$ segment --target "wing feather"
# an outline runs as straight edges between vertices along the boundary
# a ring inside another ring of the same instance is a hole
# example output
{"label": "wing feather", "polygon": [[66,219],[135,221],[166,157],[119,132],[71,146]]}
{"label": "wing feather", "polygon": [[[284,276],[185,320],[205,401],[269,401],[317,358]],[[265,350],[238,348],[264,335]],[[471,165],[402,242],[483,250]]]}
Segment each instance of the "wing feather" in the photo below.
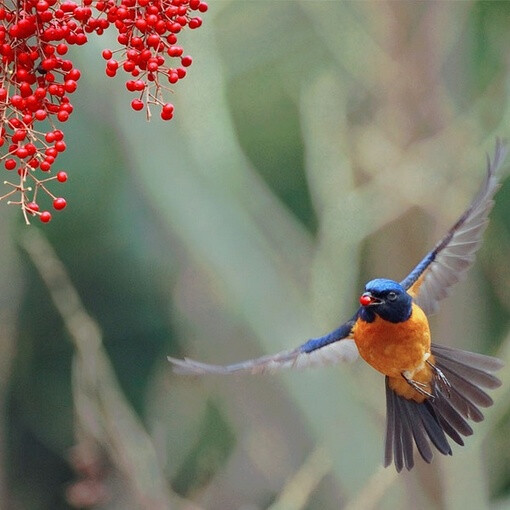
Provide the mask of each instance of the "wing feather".
{"label": "wing feather", "polygon": [[498,171],[507,153],[507,148],[501,140],[497,139],[493,159],[487,158],[487,174],[482,186],[470,205],[442,240],[436,245],[400,284],[412,295],[415,301],[428,315],[437,311],[440,300],[448,296],[451,286],[463,278],[468,268],[472,265],[476,252],[482,243],[482,236],[488,224],[488,217],[493,205],[493,198],[500,186],[498,175]]}
{"label": "wing feather", "polygon": [[273,372],[288,368],[303,368],[330,365],[340,362],[351,362],[358,358],[358,351],[354,341],[350,338],[355,317],[325,336],[309,340],[297,348],[228,365],[217,365],[200,362],[188,358],[180,359],[168,357],[169,362],[173,364],[173,371],[180,374],[197,375],[213,374],[222,375],[241,373],[250,373],[254,374],[268,372]]}

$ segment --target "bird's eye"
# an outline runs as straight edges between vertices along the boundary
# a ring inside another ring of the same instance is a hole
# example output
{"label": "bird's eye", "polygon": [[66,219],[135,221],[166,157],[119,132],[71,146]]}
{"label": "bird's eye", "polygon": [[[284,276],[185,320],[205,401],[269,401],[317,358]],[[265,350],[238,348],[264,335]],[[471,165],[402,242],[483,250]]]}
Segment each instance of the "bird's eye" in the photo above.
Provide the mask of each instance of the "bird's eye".
{"label": "bird's eye", "polygon": [[397,299],[397,294],[395,292],[391,291],[392,292],[389,292],[387,296],[388,300],[393,301]]}

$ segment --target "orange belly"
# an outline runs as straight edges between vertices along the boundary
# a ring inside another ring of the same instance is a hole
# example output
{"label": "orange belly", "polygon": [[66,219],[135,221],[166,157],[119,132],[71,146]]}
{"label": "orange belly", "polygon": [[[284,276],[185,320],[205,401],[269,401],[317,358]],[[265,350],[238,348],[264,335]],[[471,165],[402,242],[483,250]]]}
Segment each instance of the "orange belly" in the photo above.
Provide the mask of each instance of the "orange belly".
{"label": "orange belly", "polygon": [[[423,402],[427,397],[415,390],[402,376],[397,377],[389,377],[389,385],[392,390],[399,395],[407,399],[412,399],[419,403]],[[413,375],[412,379],[418,383],[423,383],[422,389],[428,393],[433,394],[432,382],[434,374],[430,365],[426,364],[422,368],[416,371]],[[434,364],[434,357],[430,356],[428,359],[431,364]]]}
{"label": "orange belly", "polygon": [[430,372],[429,368],[425,363],[426,358],[430,351],[430,331],[427,318],[423,311],[413,302],[411,316],[407,321],[399,323],[393,323],[384,320],[377,316],[373,322],[369,323],[358,319],[354,328],[353,335],[361,357],[374,368],[380,372],[391,377],[402,379],[402,372],[408,372],[412,378],[417,380],[419,372],[424,371],[423,376],[427,377]]}

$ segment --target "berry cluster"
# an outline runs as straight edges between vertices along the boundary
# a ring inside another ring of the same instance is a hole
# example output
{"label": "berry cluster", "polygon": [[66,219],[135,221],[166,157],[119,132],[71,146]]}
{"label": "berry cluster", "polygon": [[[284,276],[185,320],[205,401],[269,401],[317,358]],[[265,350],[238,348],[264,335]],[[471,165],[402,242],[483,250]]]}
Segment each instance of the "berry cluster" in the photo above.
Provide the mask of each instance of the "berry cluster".
{"label": "berry cluster", "polygon": [[[177,45],[177,35],[187,25],[191,30],[200,27],[202,23],[201,17],[191,15],[193,11],[205,12],[209,6],[200,0],[122,0],[118,6],[114,1],[96,3],[96,9],[103,10],[108,21],[114,25],[118,32],[117,40],[122,47],[114,52],[108,49],[103,51],[103,56],[106,60],[106,74],[110,77],[115,76],[119,67],[132,76],[125,84],[129,91],[137,93],[138,97],[131,102],[132,108],[137,111],[146,108],[148,119],[151,115],[150,104],[157,105],[162,109],[160,115],[163,120],[170,120],[173,116],[173,105],[164,101],[162,91],[186,76],[186,68],[192,64],[191,56],[183,56],[183,48]],[[169,58],[178,63],[174,66],[169,65]]]}
{"label": "berry cluster", "polygon": [[[18,177],[14,182],[4,181],[10,189],[0,199],[10,198],[8,203],[20,205],[26,222],[35,214],[44,223],[51,221],[51,212],[39,209],[40,194],[50,196],[54,210],[66,208],[66,200],[55,195],[49,188],[50,181],[62,183],[68,179],[64,171],[52,172],[56,159],[66,148],[61,124],[66,122],[73,111],[69,96],[76,91],[80,72],[66,56],[70,46],[86,44],[89,33],[101,34],[112,25],[118,31],[119,50],[103,50],[103,57],[107,59],[106,74],[112,78],[120,67],[132,76],[126,83],[127,89],[140,95],[130,103],[135,111],[146,108],[148,119],[151,105],[158,105],[161,109],[161,118],[169,121],[173,116],[174,105],[163,100],[163,90],[170,87],[163,82],[163,75],[169,84],[174,84],[186,75],[186,69],[192,61],[177,44],[177,35],[184,27],[197,28],[203,23],[193,12],[206,12],[207,4],[199,0],[82,0],[78,3],[72,0],[7,0],[0,3],[0,146],[5,149],[0,155],[0,164],[7,171],[16,173]],[[178,59],[178,65],[171,67],[167,63],[169,59]]]}
{"label": "berry cluster", "polygon": [[29,215],[38,215],[43,223],[51,220],[51,212],[39,210],[38,195],[41,190],[52,198],[54,210],[62,210],[66,205],[65,199],[54,195],[48,188],[48,181],[66,182],[68,176],[62,171],[50,177],[49,173],[58,155],[66,149],[63,132],[55,124],[66,122],[73,110],[69,97],[76,89],[81,74],[65,56],[70,45],[86,43],[87,39],[82,27],[83,15],[91,9],[69,10],[51,0],[5,1],[0,7],[0,121],[0,146],[7,148],[0,161],[8,172],[16,172],[19,177],[15,183],[5,182],[11,189],[1,198],[14,197],[10,202],[21,206],[27,224]]}

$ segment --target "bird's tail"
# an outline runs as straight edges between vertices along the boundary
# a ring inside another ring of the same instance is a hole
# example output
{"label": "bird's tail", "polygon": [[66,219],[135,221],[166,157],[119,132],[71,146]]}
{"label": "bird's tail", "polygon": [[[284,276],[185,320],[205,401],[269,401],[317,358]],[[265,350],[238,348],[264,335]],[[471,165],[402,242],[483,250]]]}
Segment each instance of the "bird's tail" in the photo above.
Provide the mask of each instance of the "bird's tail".
{"label": "bird's tail", "polygon": [[492,357],[433,344],[431,349],[437,369],[433,383],[433,398],[428,398],[421,403],[401,397],[391,389],[386,378],[387,421],[384,465],[389,466],[393,460],[399,473],[404,466],[409,470],[414,466],[413,451],[415,443],[421,457],[429,464],[433,458],[432,446],[445,455],[451,455],[452,451],[448,442],[446,435],[459,445],[464,445],[462,437],[471,435],[473,431],[467,420],[479,422],[484,418],[479,408],[492,406],[493,400],[482,388],[491,389],[499,387],[502,382],[492,374],[503,366],[502,360]]}

